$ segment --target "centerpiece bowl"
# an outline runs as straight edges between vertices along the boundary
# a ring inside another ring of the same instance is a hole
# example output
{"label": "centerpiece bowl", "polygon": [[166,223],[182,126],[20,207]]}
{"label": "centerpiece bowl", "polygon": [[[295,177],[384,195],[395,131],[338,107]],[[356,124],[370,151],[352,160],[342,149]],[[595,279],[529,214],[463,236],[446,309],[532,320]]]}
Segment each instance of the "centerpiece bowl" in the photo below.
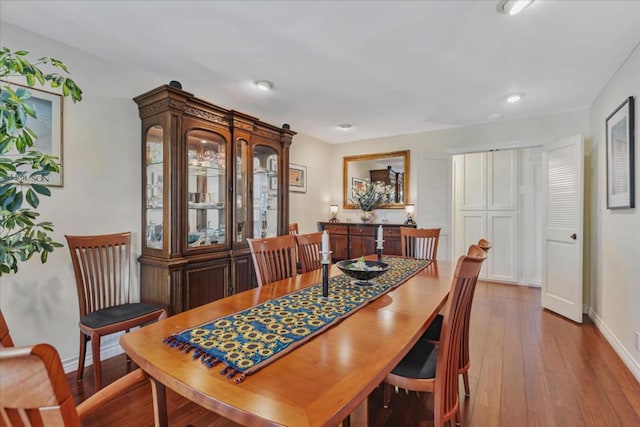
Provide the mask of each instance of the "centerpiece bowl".
{"label": "centerpiece bowl", "polygon": [[369,285],[371,280],[385,273],[391,267],[387,264],[382,262],[365,260],[343,260],[336,263],[336,266],[344,273],[354,279],[353,283],[359,285]]}

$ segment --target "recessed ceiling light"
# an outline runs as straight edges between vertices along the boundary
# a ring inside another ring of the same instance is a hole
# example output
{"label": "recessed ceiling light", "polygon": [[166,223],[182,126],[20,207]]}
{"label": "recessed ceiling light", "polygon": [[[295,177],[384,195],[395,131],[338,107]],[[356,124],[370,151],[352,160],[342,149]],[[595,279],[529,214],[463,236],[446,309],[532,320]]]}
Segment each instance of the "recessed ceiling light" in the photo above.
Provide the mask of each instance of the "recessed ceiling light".
{"label": "recessed ceiling light", "polygon": [[259,88],[259,89],[267,91],[272,89],[274,85],[273,84],[272,82],[265,80],[258,80],[253,83],[255,87]]}
{"label": "recessed ceiling light", "polygon": [[502,114],[498,113],[492,113],[488,115],[488,118],[492,120],[496,120],[502,118]]}
{"label": "recessed ceiling light", "polygon": [[347,131],[351,129],[352,127],[352,125],[350,124],[344,123],[346,124],[340,124],[338,127],[342,130]]}
{"label": "recessed ceiling light", "polygon": [[524,95],[520,93],[513,93],[515,94],[510,94],[505,97],[506,101],[509,103],[515,103],[521,100]]}
{"label": "recessed ceiling light", "polygon": [[534,0],[500,0],[496,8],[498,12],[512,16],[517,14],[521,12],[526,8],[532,4]]}

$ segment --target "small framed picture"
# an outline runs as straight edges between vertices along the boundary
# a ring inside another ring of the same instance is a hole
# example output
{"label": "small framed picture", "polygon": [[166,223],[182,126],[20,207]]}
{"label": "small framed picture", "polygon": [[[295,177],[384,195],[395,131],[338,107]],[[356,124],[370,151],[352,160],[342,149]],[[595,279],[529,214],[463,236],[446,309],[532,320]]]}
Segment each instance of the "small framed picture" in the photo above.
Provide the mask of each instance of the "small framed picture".
{"label": "small framed picture", "polygon": [[306,166],[289,163],[289,190],[295,192],[307,192],[307,179],[306,181],[307,170]]}
{"label": "small framed picture", "polygon": [[363,179],[354,177],[352,179],[352,191],[361,190],[364,185],[366,181],[367,180]]}
{"label": "small framed picture", "polygon": [[607,198],[607,209],[635,208],[634,171],[634,97],[628,97],[606,120]]}

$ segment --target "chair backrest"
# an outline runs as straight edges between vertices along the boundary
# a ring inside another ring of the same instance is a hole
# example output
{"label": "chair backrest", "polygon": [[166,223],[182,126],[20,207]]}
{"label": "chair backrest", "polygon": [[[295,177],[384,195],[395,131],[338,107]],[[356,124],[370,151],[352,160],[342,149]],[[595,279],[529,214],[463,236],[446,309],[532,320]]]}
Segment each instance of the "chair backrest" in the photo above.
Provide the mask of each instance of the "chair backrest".
{"label": "chair backrest", "polygon": [[9,426],[25,426],[25,420],[31,421],[26,425],[41,426],[81,426],[73,398],[57,351],[51,346],[47,344],[39,344],[32,347],[9,348],[0,350],[0,408],[4,422]]}
{"label": "chair backrest", "polygon": [[297,248],[298,257],[301,265],[301,269],[302,273],[321,268],[321,261],[322,257],[320,253],[322,241],[323,232],[315,232],[317,233],[303,234],[297,234],[295,237]]}
{"label": "chair backrest", "polygon": [[74,270],[80,306],[80,318],[96,310],[122,304],[129,303],[130,257],[130,248],[131,232],[113,234],[86,236],[65,236],[68,243]]}
{"label": "chair backrest", "polygon": [[7,324],[3,315],[2,311],[0,309],[0,348],[5,347],[12,347],[14,346],[8,325]]}
{"label": "chair backrest", "polygon": [[471,303],[474,290],[482,264],[486,257],[485,252],[476,246],[469,249],[469,253],[482,256],[475,257],[469,256],[462,256],[458,260],[449,295],[445,308],[436,364],[436,377],[434,395],[434,407],[435,425],[443,425],[442,419],[450,419],[458,407],[458,376],[459,362],[465,318]]}
{"label": "chair backrest", "polygon": [[293,235],[280,236],[262,239],[247,239],[251,252],[256,272],[257,281],[259,286],[274,282],[286,278],[296,276],[297,272],[296,267],[296,247],[295,240]]}
{"label": "chair backrest", "polygon": [[435,260],[437,256],[438,243],[441,228],[427,229],[417,229],[406,227],[400,227],[401,241],[401,252],[402,256],[424,259]]}
{"label": "chair backrest", "polygon": [[487,240],[483,238],[482,240],[481,238],[477,244],[477,246],[484,250],[486,252],[488,252],[492,247],[491,243]]}
{"label": "chair backrest", "polygon": [[289,233],[295,235],[299,233],[298,223],[289,223],[288,229]]}

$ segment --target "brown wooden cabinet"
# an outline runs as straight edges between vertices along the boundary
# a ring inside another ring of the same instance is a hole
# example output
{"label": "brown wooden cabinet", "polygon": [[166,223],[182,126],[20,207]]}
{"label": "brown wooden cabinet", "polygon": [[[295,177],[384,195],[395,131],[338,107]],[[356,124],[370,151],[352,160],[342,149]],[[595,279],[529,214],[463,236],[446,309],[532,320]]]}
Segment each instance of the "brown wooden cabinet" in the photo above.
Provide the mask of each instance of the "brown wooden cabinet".
{"label": "brown wooden cabinet", "polygon": [[389,203],[398,203],[404,201],[404,173],[395,171],[389,166],[385,169],[370,170],[370,178],[371,182],[382,182],[386,185],[391,186],[394,190],[393,200],[386,201]]}
{"label": "brown wooden cabinet", "polygon": [[277,127],[245,114],[216,106],[176,87],[164,85],[135,98],[142,123],[142,224],[144,233],[141,258],[141,301],[165,305],[171,315],[255,286],[255,276],[246,237],[274,237],[288,232],[288,181],[289,147],[295,134],[287,125]]}
{"label": "brown wooden cabinet", "polygon": [[382,225],[384,243],[383,254],[390,255],[401,255],[400,231],[400,227],[408,227],[415,228],[415,225],[393,224],[364,224],[325,222],[318,222],[318,231],[326,230],[330,235],[330,242],[333,261],[338,261],[344,259],[353,259],[362,256],[370,255],[375,253],[377,231],[379,226]]}

